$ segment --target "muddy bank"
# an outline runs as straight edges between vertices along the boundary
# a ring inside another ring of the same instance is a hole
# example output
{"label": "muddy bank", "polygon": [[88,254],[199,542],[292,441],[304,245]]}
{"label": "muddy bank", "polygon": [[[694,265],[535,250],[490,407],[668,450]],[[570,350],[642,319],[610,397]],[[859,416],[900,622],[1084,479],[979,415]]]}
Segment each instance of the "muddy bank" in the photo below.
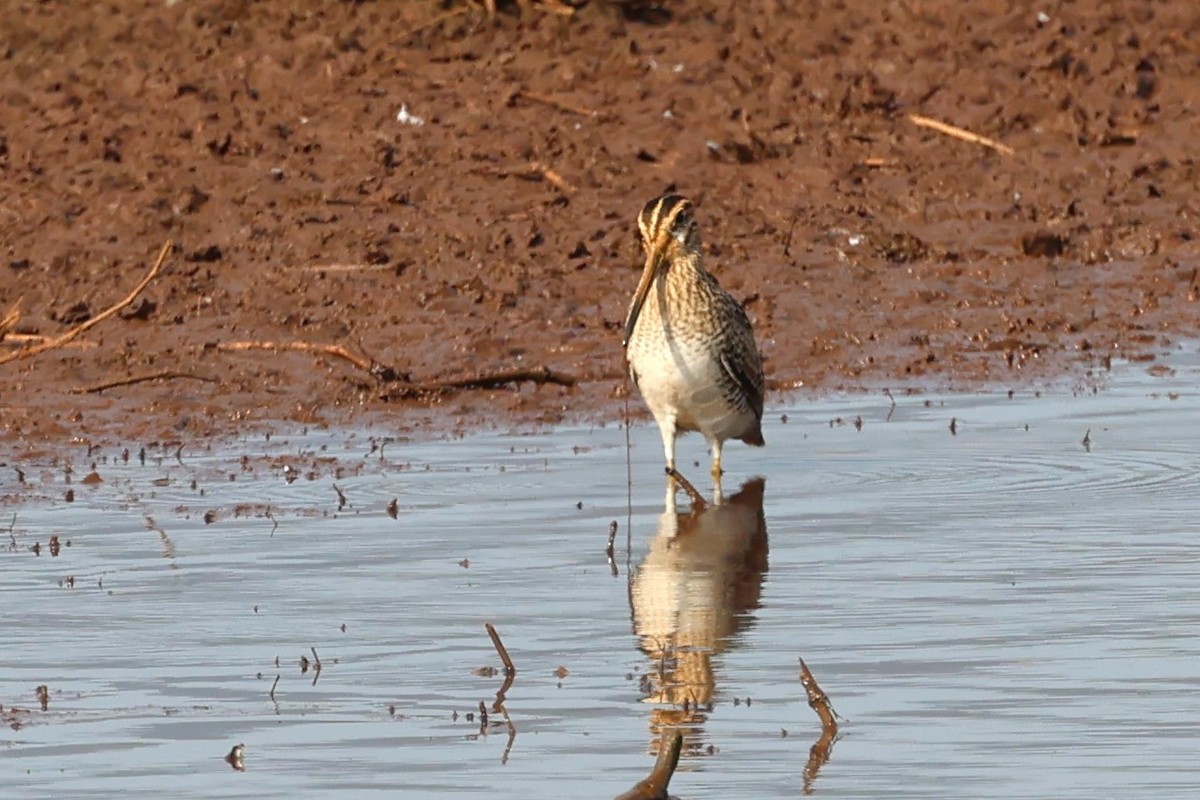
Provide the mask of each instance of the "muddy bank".
{"label": "muddy bank", "polygon": [[[712,270],[748,306],[777,391],[918,385],[958,388],[1086,378],[1115,359],[1152,360],[1198,328],[1194,135],[1200,73],[1189,38],[1200,26],[1194,3],[1170,0],[1128,12],[1115,3],[1057,9],[1051,16],[997,1],[964,6],[944,0],[874,9],[810,3],[801,14],[784,13],[782,4],[664,3],[666,13],[624,13],[612,3],[588,2],[568,19],[535,6],[522,16],[507,8],[490,22],[478,8],[448,15],[435,3],[113,2],[99,10],[68,3],[8,4],[0,44],[0,314],[17,307],[22,315],[0,347],[1,359],[36,336],[55,337],[117,303],[145,274],[166,239],[176,243],[163,271],[132,304],[67,346],[0,366],[0,429],[10,441],[208,436],[282,419],[317,425],[385,414],[397,430],[615,417],[621,405],[619,325],[640,265],[632,220],[642,202],[672,184],[695,199]],[[576,386],[524,384],[415,400],[342,358],[221,348],[241,340],[333,344],[419,383],[542,367],[576,378]],[[1012,156],[912,124],[910,113],[950,122],[1013,147]],[[79,391],[162,372],[172,376],[91,393]]]}

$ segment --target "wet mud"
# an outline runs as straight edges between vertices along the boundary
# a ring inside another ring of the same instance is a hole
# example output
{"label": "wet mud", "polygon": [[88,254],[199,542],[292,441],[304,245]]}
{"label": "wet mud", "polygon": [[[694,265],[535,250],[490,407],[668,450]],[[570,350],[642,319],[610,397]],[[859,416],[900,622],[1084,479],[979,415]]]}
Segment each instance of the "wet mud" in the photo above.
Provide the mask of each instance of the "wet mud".
{"label": "wet mud", "polygon": [[[0,365],[0,431],[12,442],[189,440],[283,420],[316,425],[385,419],[397,433],[495,423],[526,425],[616,417],[623,393],[619,326],[640,265],[632,218],[646,199],[673,185],[695,200],[710,267],[754,319],[774,392],[914,386],[949,388],[1087,379],[1119,359],[1154,367],[1164,349],[1198,330],[1194,136],[1200,84],[1194,45],[1200,14],[1192,2],[1059,4],[1045,10],[1007,2],[890,4],[790,3],[582,3],[569,17],[542,3],[504,4],[492,20],[482,6],[428,3],[114,2],[98,5],[6,2],[0,32],[0,319],[9,319],[0,358],[96,318],[136,286],[167,239],[175,244],[161,274],[119,312],[62,347]],[[412,393],[404,388],[514,370],[554,370],[574,385],[524,380],[495,387]],[[230,348],[241,341],[338,345],[360,361],[309,352]],[[914,113],[1002,142],[1012,154],[915,124]]]}

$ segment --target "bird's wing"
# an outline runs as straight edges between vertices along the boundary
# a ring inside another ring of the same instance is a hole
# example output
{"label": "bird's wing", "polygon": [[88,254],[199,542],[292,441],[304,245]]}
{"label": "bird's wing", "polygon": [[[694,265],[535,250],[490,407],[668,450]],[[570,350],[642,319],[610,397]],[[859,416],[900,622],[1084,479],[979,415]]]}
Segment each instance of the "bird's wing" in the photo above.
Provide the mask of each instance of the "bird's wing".
{"label": "bird's wing", "polygon": [[720,362],[724,370],[738,388],[757,418],[761,421],[764,404],[764,377],[761,357],[758,351],[749,319],[741,305],[730,298],[734,315],[734,323],[730,326],[729,335],[720,357]]}

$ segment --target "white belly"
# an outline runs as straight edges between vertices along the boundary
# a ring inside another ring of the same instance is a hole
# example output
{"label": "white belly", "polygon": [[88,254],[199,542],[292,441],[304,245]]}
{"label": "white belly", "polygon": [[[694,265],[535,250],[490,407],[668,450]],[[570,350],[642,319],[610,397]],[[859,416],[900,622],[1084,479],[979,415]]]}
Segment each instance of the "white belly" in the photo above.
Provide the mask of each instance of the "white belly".
{"label": "white belly", "polygon": [[649,346],[636,346],[645,343],[635,340],[629,354],[631,367],[636,375],[639,390],[659,425],[671,422],[677,431],[698,431],[709,441],[737,438],[745,434],[755,422],[753,414],[739,411],[726,395],[725,388],[730,380],[712,350],[699,342],[675,339],[669,345]]}

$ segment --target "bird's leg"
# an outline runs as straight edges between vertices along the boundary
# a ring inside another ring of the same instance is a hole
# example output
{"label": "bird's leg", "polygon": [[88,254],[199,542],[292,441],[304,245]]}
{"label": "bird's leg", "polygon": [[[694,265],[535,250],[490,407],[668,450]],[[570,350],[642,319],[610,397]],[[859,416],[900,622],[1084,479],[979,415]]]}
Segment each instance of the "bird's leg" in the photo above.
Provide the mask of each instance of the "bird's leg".
{"label": "bird's leg", "polygon": [[675,470],[675,448],[676,432],[675,417],[672,415],[658,420],[665,453],[667,470],[671,472]]}
{"label": "bird's leg", "polygon": [[721,465],[722,447],[722,442],[719,440],[714,440],[711,445],[711,449],[713,458],[712,469],[712,476],[715,481],[719,482],[723,472]]}

